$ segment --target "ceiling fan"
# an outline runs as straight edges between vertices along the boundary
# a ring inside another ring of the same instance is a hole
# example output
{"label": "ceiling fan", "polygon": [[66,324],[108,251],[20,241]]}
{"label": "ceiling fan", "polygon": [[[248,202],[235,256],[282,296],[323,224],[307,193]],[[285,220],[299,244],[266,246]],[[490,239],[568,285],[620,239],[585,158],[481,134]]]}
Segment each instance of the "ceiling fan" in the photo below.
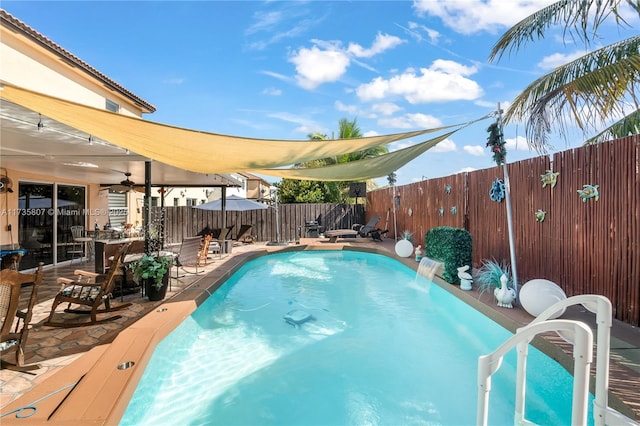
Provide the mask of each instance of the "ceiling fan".
{"label": "ceiling fan", "polygon": [[5,169],[4,168],[5,172],[0,176],[0,193],[12,193],[14,192],[12,188],[13,184],[12,180],[8,177]]}
{"label": "ceiling fan", "polygon": [[132,191],[145,192],[144,186],[137,185],[129,179],[131,175],[130,171],[124,173],[126,179],[122,181],[118,184],[112,185],[108,185],[103,189],[108,189],[113,192],[120,193],[124,193]]}

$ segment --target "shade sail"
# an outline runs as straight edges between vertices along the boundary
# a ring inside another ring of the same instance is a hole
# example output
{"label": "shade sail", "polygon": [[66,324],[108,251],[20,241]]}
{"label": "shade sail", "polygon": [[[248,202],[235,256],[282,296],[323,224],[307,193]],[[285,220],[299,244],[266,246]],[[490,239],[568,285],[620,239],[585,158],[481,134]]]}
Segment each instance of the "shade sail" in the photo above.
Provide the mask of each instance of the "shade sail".
{"label": "shade sail", "polygon": [[366,149],[417,136],[453,127],[447,126],[431,129],[364,138],[317,141],[302,140],[296,141],[257,139],[229,136],[170,126],[83,105],[20,88],[3,82],[0,97],[5,100],[17,104],[98,138],[148,158],[186,170],[201,173],[231,173],[261,169],[283,167],[322,158],[331,157]]}
{"label": "shade sail", "polygon": [[270,169],[253,170],[257,173],[284,178],[321,181],[364,180],[387,176],[447,138],[459,130],[471,124],[489,117],[489,115],[458,126],[458,128],[418,144],[374,157],[360,160],[314,168]]}
{"label": "shade sail", "polygon": [[253,171],[256,173],[285,178],[321,181],[363,180],[386,176],[395,171],[451,135],[456,132],[453,131],[416,145],[396,151],[371,158],[314,168],[272,169],[263,169]]}
{"label": "shade sail", "polygon": [[[226,197],[225,211],[243,211],[265,209],[269,208],[266,204],[261,203],[234,195]],[[212,201],[195,206],[194,208],[205,210],[222,211],[222,199]]]}

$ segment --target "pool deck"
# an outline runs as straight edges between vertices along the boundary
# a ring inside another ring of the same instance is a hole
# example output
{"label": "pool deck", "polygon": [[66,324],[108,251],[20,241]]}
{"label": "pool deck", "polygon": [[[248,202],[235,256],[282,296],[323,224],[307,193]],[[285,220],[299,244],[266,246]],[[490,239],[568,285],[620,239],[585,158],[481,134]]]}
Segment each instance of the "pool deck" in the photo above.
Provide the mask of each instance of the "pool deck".
{"label": "pool deck", "polygon": [[[27,346],[26,363],[41,366],[31,374],[3,369],[0,373],[0,412],[3,416],[38,400],[37,411],[27,410],[21,413],[28,418],[17,418],[13,414],[0,418],[1,424],[115,424],[120,417],[148,360],[145,350],[153,346],[176,325],[192,312],[199,303],[247,260],[273,251],[304,248],[308,250],[357,247],[367,250],[384,252],[396,258],[394,251],[395,241],[387,238],[380,242],[358,238],[345,238],[329,244],[328,239],[302,239],[299,245],[275,246],[258,243],[234,247],[232,252],[220,259],[214,257],[208,265],[199,268],[200,273],[171,280],[171,290],[163,302],[150,302],[138,293],[124,296],[124,303],[133,303],[130,307],[118,312],[122,318],[101,324],[76,328],[55,328],[42,325],[49,314],[52,300],[58,288],[56,281],[57,276],[70,277],[75,269],[93,269],[91,262],[47,268],[39,293],[39,302],[35,308]],[[614,320],[612,330],[609,405],[631,418],[640,421],[640,329]],[[444,288],[499,322],[512,331],[529,323],[533,318],[519,306],[512,309],[498,308],[489,293],[479,294],[476,290],[463,291],[457,286],[445,284]],[[571,371],[570,346],[553,334],[545,334],[543,339],[536,339],[536,343]],[[594,328],[595,316],[580,307],[570,307],[562,318],[582,320]],[[416,270],[418,265],[413,258],[398,259]],[[124,368],[123,363],[135,359],[137,368]],[[113,304],[121,303],[121,297],[115,297]],[[113,372],[105,378],[105,370]],[[60,317],[75,318],[61,313]]]}

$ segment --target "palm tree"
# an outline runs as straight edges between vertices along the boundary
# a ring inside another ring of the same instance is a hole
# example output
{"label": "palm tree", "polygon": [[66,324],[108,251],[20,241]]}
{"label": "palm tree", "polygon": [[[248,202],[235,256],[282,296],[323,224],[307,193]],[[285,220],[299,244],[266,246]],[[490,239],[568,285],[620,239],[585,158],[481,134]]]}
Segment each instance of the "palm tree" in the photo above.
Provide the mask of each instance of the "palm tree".
{"label": "palm tree", "polygon": [[[635,36],[592,51],[573,61],[559,67],[530,84],[514,101],[503,117],[505,122],[524,121],[529,145],[544,153],[549,145],[548,140],[553,127],[566,139],[568,122],[577,125],[585,136],[605,125],[603,130],[587,139],[585,143],[596,143],[633,134],[640,133],[640,118],[638,92],[640,80],[640,36]],[[619,26],[627,25],[621,14],[624,4],[640,16],[640,2],[636,0],[561,0],[541,9],[518,23],[504,34],[492,49],[489,60],[499,60],[506,53],[516,52],[529,41],[544,37],[544,31],[554,25],[564,26],[564,35],[579,39],[588,47],[593,39],[597,38],[598,28],[607,19],[614,19]]]}
{"label": "palm tree", "polygon": [[[284,178],[278,186],[281,190],[279,196],[282,202],[348,202],[350,181],[339,182],[307,181]],[[319,159],[294,165],[298,167],[314,168],[333,164],[344,163],[377,156],[389,152],[385,145],[363,150],[334,157]],[[343,117],[339,122],[339,139],[362,138],[362,133],[357,123],[357,119],[349,120]],[[308,134],[309,139],[315,141],[323,141],[329,138],[325,135],[317,132]],[[370,187],[376,184],[372,181],[366,186]]]}

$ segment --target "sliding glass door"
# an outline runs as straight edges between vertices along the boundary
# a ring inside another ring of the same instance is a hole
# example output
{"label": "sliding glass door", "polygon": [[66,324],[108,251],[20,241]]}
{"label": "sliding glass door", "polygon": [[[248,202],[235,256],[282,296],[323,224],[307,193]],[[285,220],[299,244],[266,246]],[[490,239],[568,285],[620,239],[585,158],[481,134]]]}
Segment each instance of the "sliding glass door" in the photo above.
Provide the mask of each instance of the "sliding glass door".
{"label": "sliding glass door", "polygon": [[65,253],[71,238],[70,227],[74,225],[86,225],[85,207],[86,203],[86,188],[82,186],[61,185],[49,183],[19,182],[19,206],[20,211],[18,227],[18,235],[20,246],[27,249],[27,254],[21,259],[20,270],[35,268],[39,263],[54,264],[71,258]]}

